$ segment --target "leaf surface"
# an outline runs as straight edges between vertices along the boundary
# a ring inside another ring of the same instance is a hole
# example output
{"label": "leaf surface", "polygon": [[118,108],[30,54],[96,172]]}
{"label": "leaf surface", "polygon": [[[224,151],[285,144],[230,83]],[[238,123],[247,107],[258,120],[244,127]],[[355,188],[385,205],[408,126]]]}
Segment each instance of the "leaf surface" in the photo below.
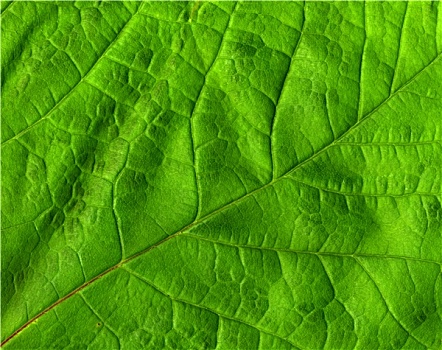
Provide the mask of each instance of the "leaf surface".
{"label": "leaf surface", "polygon": [[33,2],[6,2],[2,2],[2,337],[5,349],[159,349],[440,349],[442,338],[442,263],[441,196],[442,27],[440,2]]}

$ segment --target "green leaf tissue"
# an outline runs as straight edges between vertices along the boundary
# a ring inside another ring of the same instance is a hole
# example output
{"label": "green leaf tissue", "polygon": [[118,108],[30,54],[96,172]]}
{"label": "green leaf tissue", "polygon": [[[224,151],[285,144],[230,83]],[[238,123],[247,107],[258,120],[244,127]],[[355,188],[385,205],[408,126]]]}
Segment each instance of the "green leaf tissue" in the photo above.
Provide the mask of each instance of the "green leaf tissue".
{"label": "green leaf tissue", "polygon": [[1,340],[3,350],[57,349],[84,350],[142,349],[305,350],[442,349],[442,1],[219,1],[14,1],[1,1]]}

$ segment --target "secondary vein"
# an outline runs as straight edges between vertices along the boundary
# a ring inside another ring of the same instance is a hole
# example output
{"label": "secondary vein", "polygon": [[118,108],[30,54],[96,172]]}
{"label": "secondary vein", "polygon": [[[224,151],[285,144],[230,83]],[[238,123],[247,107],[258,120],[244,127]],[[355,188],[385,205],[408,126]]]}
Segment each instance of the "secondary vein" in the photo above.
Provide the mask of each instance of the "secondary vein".
{"label": "secondary vein", "polygon": [[51,116],[63,102],[67,100],[81,83],[84,82],[98,64],[103,58],[106,54],[118,40],[124,32],[124,30],[142,7],[142,5],[139,5],[135,13],[131,15],[126,23],[122,27],[119,32],[115,35],[114,39],[110,42],[107,48],[103,51],[99,57],[86,73],[56,104],[43,116],[39,119],[15,135],[7,140],[1,143],[2,147],[7,144],[16,139],[20,137],[26,133],[34,127]]}

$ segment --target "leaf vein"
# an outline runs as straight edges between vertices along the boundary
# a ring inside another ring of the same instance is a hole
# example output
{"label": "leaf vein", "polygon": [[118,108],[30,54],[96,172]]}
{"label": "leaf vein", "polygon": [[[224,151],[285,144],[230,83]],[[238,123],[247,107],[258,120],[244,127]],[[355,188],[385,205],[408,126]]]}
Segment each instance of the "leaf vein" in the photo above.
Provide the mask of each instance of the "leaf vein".
{"label": "leaf vein", "polygon": [[109,44],[105,50],[101,53],[99,57],[96,61],[89,69],[83,77],[61,98],[46,114],[30,125],[12,137],[7,140],[2,142],[1,145],[2,147],[7,144],[25,134],[34,127],[51,116],[57,109],[61,105],[67,100],[81,83],[84,82],[98,64],[104,58],[107,53],[119,39],[131,21],[136,16],[142,5],[139,5],[136,12],[132,15],[130,17],[126,23],[122,27],[120,31],[116,34],[114,38]]}
{"label": "leaf vein", "polygon": [[218,312],[205,306],[196,304],[183,299],[174,297],[168,294],[140,275],[134,271],[126,268],[122,266],[122,269],[146,284],[161,294],[173,301],[185,304],[201,309],[205,310],[219,317],[219,318],[223,318],[231,320],[245,325],[255,329],[260,332],[265,333],[274,337],[282,340],[290,344],[296,349],[303,350],[297,345],[296,345],[287,339],[246,322],[242,320],[225,315]]}
{"label": "leaf vein", "polygon": [[372,258],[385,259],[398,259],[408,261],[408,260],[421,262],[434,264],[442,266],[442,262],[438,262],[433,260],[417,258],[413,257],[406,256],[392,255],[372,254],[368,253],[340,253],[336,252],[316,251],[299,250],[287,248],[264,247],[260,246],[238,244],[234,244],[222,241],[207,238],[197,235],[190,233],[186,232],[182,235],[195,239],[210,242],[216,244],[238,248],[261,250],[265,250],[277,252],[282,252],[298,254],[321,256],[329,256],[346,258],[350,258],[354,259],[356,257]]}
{"label": "leaf vein", "polygon": [[292,54],[290,58],[290,61],[288,69],[283,81],[281,89],[275,105],[275,112],[271,121],[270,126],[270,136],[269,134],[270,142],[270,153],[272,168],[272,179],[276,178],[275,177],[275,169],[274,158],[275,160],[272,138],[273,134],[273,130],[276,119],[277,109],[281,98],[283,94],[284,89],[286,86],[287,79],[290,73],[291,69],[293,65],[293,60],[297,52],[301,39],[303,35],[305,20],[305,2],[304,0],[303,14],[303,18],[301,27],[298,39],[296,43]]}
{"label": "leaf vein", "polygon": [[231,20],[239,2],[236,2],[225,28],[219,45],[218,50],[205,75],[203,83],[199,91],[190,114],[190,131],[191,147],[193,155],[193,163],[195,183],[196,187],[197,201],[197,209],[195,215],[194,220],[199,217],[201,206],[200,185],[200,181],[198,181],[197,166],[197,154],[195,144],[195,135],[194,118],[193,116],[198,103],[202,92],[206,84],[207,80],[207,76],[211,70],[221,51],[222,46],[224,41],[225,35],[230,26]]}
{"label": "leaf vein", "polygon": [[394,314],[391,310],[377,283],[368,271],[358,259],[358,258],[354,257],[354,259],[367,275],[369,278],[373,283],[379,294],[386,308],[388,313],[390,313],[390,314],[398,324],[409,336],[420,344],[428,348],[429,348],[429,346],[423,343],[414,336],[413,336],[411,332],[407,330],[404,326]]}

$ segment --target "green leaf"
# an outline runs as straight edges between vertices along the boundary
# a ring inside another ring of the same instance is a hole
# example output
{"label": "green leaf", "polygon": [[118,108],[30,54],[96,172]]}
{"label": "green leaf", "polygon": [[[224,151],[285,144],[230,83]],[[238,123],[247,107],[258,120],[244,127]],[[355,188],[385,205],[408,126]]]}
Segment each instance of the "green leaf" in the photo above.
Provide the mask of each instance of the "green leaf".
{"label": "green leaf", "polygon": [[2,339],[5,349],[163,349],[442,349],[442,241],[441,216],[442,6],[440,2],[111,2],[61,2],[5,1],[1,5],[2,125]]}

